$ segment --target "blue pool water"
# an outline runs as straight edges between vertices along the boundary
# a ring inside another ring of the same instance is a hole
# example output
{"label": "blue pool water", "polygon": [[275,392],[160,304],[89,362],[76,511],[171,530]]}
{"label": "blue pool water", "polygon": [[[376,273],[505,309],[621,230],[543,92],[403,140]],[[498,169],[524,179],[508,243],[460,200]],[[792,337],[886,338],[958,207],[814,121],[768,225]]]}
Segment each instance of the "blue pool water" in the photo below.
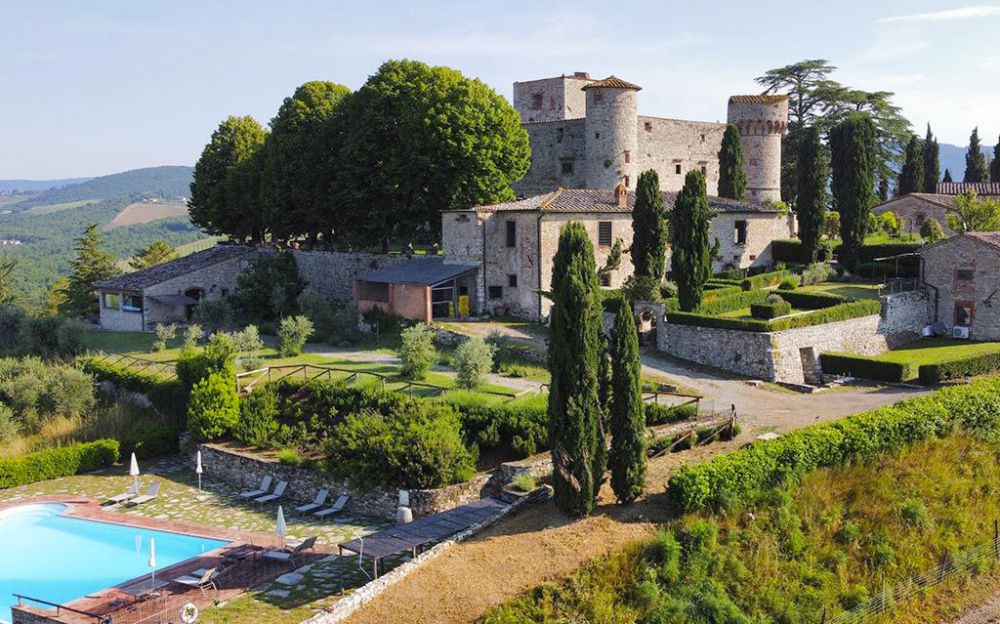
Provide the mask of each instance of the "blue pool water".
{"label": "blue pool water", "polygon": [[16,603],[13,593],[62,604],[134,578],[151,574],[148,566],[150,537],[155,538],[155,555],[158,570],[225,545],[223,541],[62,516],[65,506],[60,504],[24,505],[0,511],[0,621],[10,621],[10,607]]}

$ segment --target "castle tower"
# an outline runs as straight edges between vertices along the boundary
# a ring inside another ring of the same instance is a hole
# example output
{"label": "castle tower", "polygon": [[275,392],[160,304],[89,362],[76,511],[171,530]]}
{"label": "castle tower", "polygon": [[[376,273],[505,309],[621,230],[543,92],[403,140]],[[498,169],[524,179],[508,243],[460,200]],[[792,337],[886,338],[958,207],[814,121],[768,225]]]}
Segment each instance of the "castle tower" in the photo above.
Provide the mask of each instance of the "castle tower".
{"label": "castle tower", "polygon": [[611,76],[603,80],[590,83],[582,87],[586,95],[585,139],[586,148],[585,175],[587,188],[598,189],[613,189],[621,182],[627,187],[632,189],[636,183],[635,163],[638,155],[637,104],[637,93],[641,87]]}
{"label": "castle tower", "polygon": [[728,123],[736,125],[740,130],[744,155],[748,198],[755,201],[781,200],[781,148],[782,136],[787,126],[789,102],[788,95],[736,95],[729,98],[728,105]]}

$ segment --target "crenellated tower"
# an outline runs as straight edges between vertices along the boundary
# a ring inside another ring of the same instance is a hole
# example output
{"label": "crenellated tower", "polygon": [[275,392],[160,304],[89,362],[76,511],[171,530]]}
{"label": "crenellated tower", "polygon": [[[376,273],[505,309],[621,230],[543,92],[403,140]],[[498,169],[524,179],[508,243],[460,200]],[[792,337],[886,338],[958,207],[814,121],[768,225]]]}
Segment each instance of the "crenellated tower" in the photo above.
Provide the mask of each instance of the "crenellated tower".
{"label": "crenellated tower", "polygon": [[637,93],[640,87],[613,76],[589,84],[582,87],[586,97],[585,140],[585,169],[586,187],[593,189],[612,189],[623,182],[627,188],[634,188],[636,181],[636,160],[638,156],[637,110]]}
{"label": "crenellated tower", "polygon": [[736,95],[730,97],[728,103],[728,123],[736,125],[740,131],[744,154],[748,199],[755,201],[781,200],[781,149],[782,137],[788,122],[789,99],[787,95]]}

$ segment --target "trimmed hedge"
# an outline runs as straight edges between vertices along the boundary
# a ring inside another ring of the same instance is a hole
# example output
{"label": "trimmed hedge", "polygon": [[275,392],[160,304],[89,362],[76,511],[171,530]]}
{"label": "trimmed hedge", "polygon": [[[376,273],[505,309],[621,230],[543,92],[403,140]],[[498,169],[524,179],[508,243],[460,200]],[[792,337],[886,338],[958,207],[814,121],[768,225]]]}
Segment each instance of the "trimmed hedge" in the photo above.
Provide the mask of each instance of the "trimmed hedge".
{"label": "trimmed hedge", "polygon": [[146,395],[160,413],[173,419],[178,428],[185,428],[188,397],[188,392],[179,379],[166,380],[156,375],[136,371],[128,368],[115,366],[109,363],[88,359],[83,361],[82,369],[101,381],[109,381],[119,388]]}
{"label": "trimmed hedge", "polygon": [[741,283],[742,290],[749,291],[776,285],[783,279],[794,274],[788,270],[779,270],[759,274],[743,279]]}
{"label": "trimmed hedge", "polygon": [[901,363],[889,362],[873,357],[847,353],[831,353],[820,354],[820,363],[824,373],[839,375],[845,375],[870,380],[894,383],[900,383],[916,377],[912,365]]}
{"label": "trimmed hedge", "polygon": [[668,323],[683,325],[754,332],[766,332],[771,331],[769,321],[750,319],[731,318],[695,313],[673,312],[666,315]]}
{"label": "trimmed hedge", "polygon": [[696,314],[713,315],[720,314],[748,307],[754,303],[760,303],[764,302],[770,293],[766,291],[760,290],[745,291],[741,289],[734,293],[703,300],[696,310]]}
{"label": "trimmed hedge", "polygon": [[782,298],[790,303],[796,308],[815,310],[834,306],[850,301],[845,297],[830,293],[816,293],[793,291],[782,291],[780,294]]}
{"label": "trimmed hedge", "polygon": [[8,488],[92,471],[112,465],[119,458],[119,443],[115,440],[104,439],[95,441],[48,449],[7,459],[0,459],[0,489]]}
{"label": "trimmed hedge", "polygon": [[820,468],[843,465],[853,461],[869,461],[884,453],[896,451],[923,440],[945,435],[958,426],[973,434],[993,439],[1000,431],[1000,377],[978,379],[967,385],[942,389],[930,395],[900,402],[895,405],[853,415],[846,418],[797,430],[775,440],[756,442],[749,447],[702,463],[684,465],[670,477],[667,493],[668,501],[676,510],[687,513],[735,503],[750,503],[763,491],[799,481],[807,472]]}
{"label": "trimmed hedge", "polygon": [[735,285],[721,285],[711,289],[706,286],[706,290],[703,291],[703,301],[706,301],[743,292],[743,288],[739,284]]}
{"label": "trimmed hedge", "polygon": [[801,241],[797,239],[780,239],[778,240],[773,240],[771,244],[772,256],[775,262],[798,263],[802,261]]}
{"label": "trimmed hedge", "polygon": [[986,353],[929,364],[920,365],[918,372],[920,383],[924,385],[933,385],[945,380],[994,372],[1000,370],[1000,352]]}
{"label": "trimmed hedge", "polygon": [[739,279],[717,278],[709,278],[705,285],[705,289],[712,289],[730,286],[741,286],[742,284],[743,278]]}
{"label": "trimmed hedge", "polygon": [[812,326],[879,314],[881,309],[880,302],[872,300],[862,300],[849,302],[803,314],[785,317],[769,321],[753,319],[740,319],[722,317],[699,313],[670,312],[666,316],[668,322],[684,325],[755,332],[773,332]]}
{"label": "trimmed hedge", "polygon": [[856,265],[855,272],[858,276],[869,278],[906,277],[919,277],[919,265],[909,265],[903,262],[897,263],[893,261],[882,261],[880,262],[861,262]]}
{"label": "trimmed hedge", "polygon": [[756,303],[751,305],[751,315],[754,319],[769,320],[792,313],[792,304],[787,301],[781,301],[774,303]]}

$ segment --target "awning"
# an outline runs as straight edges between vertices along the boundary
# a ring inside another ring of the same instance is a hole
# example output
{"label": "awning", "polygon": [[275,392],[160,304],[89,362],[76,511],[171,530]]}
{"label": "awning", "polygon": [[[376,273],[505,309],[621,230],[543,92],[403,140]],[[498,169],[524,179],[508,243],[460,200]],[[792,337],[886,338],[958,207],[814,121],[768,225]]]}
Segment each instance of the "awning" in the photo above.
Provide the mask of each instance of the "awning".
{"label": "awning", "polygon": [[479,266],[474,264],[447,264],[440,258],[413,258],[406,261],[368,273],[357,276],[355,280],[370,282],[396,284],[400,283],[433,286],[476,271]]}
{"label": "awning", "polygon": [[171,306],[179,306],[194,305],[198,303],[198,301],[185,295],[166,294],[162,295],[150,295],[145,298],[161,304]]}

